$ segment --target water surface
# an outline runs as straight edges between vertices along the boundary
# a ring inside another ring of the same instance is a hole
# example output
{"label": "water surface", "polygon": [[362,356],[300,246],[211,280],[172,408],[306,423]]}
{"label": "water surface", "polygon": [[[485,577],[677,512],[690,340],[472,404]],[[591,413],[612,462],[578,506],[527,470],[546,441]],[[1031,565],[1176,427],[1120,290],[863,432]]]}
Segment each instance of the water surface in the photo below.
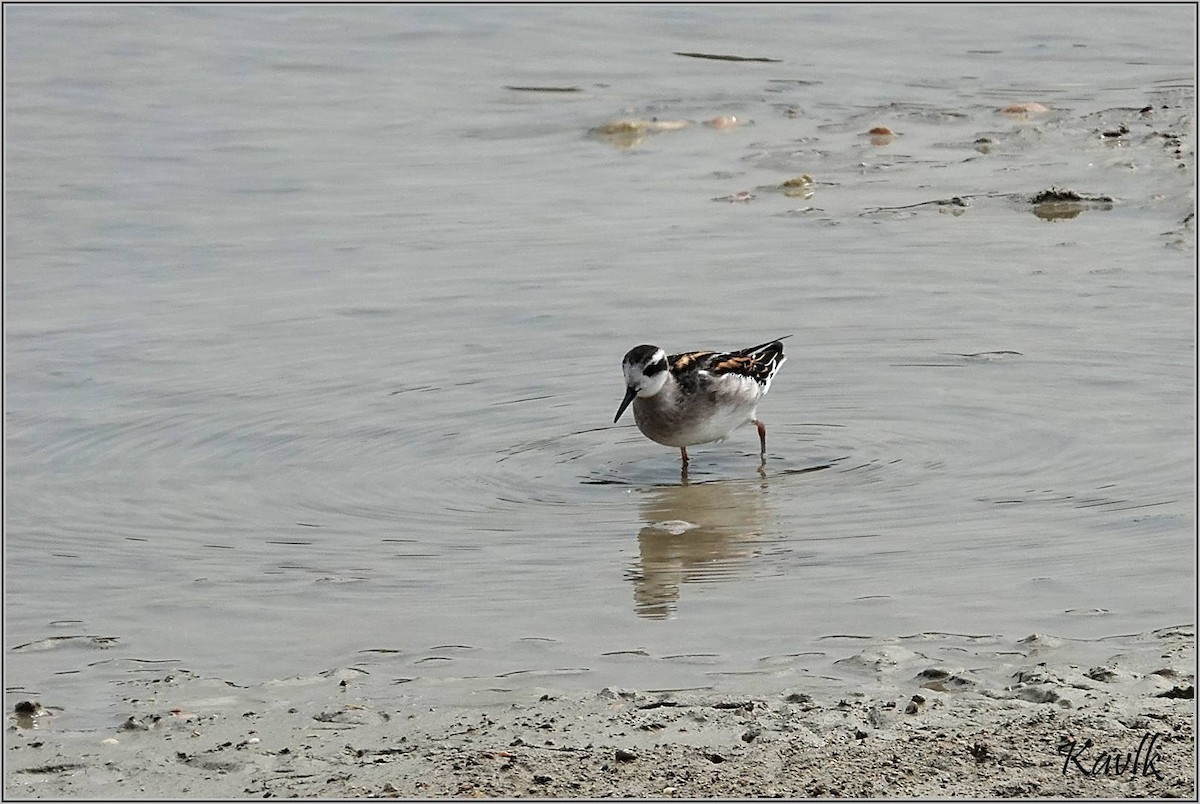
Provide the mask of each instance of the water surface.
{"label": "water surface", "polygon": [[[230,6],[6,7],[5,642],[9,691],[107,722],[112,683],[163,664],[247,682],[353,664],[411,678],[547,674],[590,686],[717,687],[762,682],[840,635],[1051,633],[1083,640],[1193,620],[1195,472],[1194,8],[956,6],[932,16],[908,6],[409,7]],[[638,342],[676,350],[740,347],[789,332],[788,361],[759,412],[770,428],[768,473],[759,476],[754,430],[696,449],[686,487],[676,453],[611,420],[623,393],[619,359]],[[1027,198],[1055,186],[1113,201],[1054,221],[1037,217]],[[586,133],[619,117],[693,122],[624,147]],[[809,199],[768,189],[803,173],[816,182]],[[778,62],[735,62],[679,57],[677,51],[773,58]],[[1051,111],[1014,119],[997,109],[1034,100]],[[752,124],[719,131],[700,122],[733,114]],[[865,135],[876,125],[897,133],[885,146]],[[575,88],[578,92],[516,92],[508,86]],[[746,190],[750,203],[713,201]]]}

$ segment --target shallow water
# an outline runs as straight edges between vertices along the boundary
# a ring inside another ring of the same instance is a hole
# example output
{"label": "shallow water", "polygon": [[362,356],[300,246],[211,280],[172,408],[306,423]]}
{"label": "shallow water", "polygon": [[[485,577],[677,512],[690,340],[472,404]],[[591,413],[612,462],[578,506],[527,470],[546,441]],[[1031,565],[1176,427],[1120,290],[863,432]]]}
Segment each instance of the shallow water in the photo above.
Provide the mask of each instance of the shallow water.
{"label": "shallow water", "polygon": [[[1187,7],[949,8],[934,21],[908,7],[206,7],[6,7],[6,685],[106,723],[104,685],[169,664],[246,682],[354,663],[412,678],[554,674],[588,686],[734,686],[844,635],[1049,633],[1090,640],[1194,619],[1194,224],[1194,11]],[[620,356],[642,341],[673,350],[739,347],[791,332],[788,361],[759,412],[769,426],[769,469],[760,477],[753,429],[695,450],[688,485],[681,486],[677,454],[610,420],[622,395]],[[753,121],[727,131],[696,125],[620,144],[586,132],[618,117],[705,120],[723,113]],[[1114,200],[1059,220],[1039,219],[1027,198],[1053,186]],[[816,181],[810,199],[765,189],[803,173]],[[1048,114],[1012,119],[996,109],[1025,100],[1047,104]],[[699,60],[676,50],[775,58],[779,63]],[[876,146],[864,132],[883,124],[897,135]],[[577,87],[579,92],[524,92],[506,86]],[[746,190],[750,203],[713,201]],[[958,196],[964,205],[914,205]]]}

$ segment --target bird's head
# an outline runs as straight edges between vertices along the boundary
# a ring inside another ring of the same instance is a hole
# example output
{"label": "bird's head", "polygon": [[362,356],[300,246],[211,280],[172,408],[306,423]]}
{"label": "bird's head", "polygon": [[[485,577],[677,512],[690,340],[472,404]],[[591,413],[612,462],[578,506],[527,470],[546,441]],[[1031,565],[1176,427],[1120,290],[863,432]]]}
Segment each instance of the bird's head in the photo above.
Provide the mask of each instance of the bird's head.
{"label": "bird's head", "polygon": [[658,394],[670,375],[665,352],[656,346],[643,344],[632,349],[624,357],[622,365],[627,391],[614,419],[614,424],[636,397],[648,398]]}

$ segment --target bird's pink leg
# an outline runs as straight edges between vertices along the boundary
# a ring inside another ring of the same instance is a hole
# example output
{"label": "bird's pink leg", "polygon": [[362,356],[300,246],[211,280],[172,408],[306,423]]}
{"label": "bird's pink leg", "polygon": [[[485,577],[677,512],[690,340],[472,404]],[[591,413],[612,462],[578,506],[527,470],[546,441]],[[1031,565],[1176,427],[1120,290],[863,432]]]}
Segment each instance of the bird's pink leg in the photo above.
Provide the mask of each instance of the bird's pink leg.
{"label": "bird's pink leg", "polygon": [[759,434],[761,447],[760,457],[765,463],[766,455],[766,426],[761,420],[755,420],[755,424]]}

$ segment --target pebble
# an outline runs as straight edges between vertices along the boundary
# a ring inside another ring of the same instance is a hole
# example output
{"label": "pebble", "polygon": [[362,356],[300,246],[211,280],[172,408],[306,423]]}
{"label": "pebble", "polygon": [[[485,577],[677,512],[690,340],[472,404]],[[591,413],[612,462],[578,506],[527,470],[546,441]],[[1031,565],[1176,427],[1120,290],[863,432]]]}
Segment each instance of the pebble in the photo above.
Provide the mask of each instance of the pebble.
{"label": "pebble", "polygon": [[871,129],[867,132],[870,139],[870,143],[875,146],[885,146],[891,144],[895,137],[895,132],[888,127],[884,126],[878,126]]}
{"label": "pebble", "polygon": [[795,198],[810,198],[814,193],[814,181],[811,176],[807,174],[787,180],[778,186],[783,190],[784,195]]}
{"label": "pebble", "polygon": [[813,184],[813,180],[811,176],[807,174],[802,174],[801,176],[789,179],[781,183],[781,187],[786,188],[805,187]]}
{"label": "pebble", "polygon": [[110,737],[110,738],[101,739],[100,743],[101,745],[112,746],[119,745],[119,740]]}
{"label": "pebble", "polygon": [[918,714],[926,701],[924,697],[918,694],[914,694],[911,698],[905,710],[906,714]]}

